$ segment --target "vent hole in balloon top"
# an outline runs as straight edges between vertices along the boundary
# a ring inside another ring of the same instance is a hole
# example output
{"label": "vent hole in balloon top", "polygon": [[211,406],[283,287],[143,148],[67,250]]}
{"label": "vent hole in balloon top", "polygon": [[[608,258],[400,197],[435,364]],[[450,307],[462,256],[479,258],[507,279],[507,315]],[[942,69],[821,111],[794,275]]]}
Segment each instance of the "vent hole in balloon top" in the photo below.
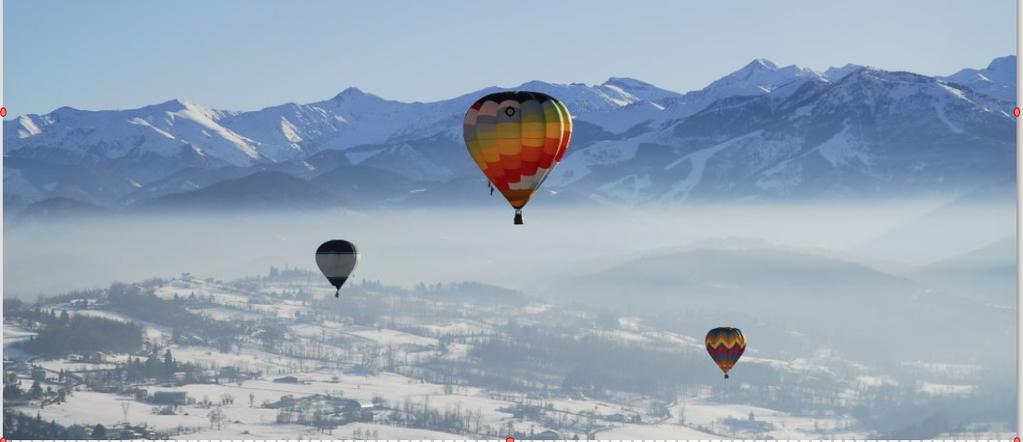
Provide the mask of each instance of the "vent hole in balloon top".
{"label": "vent hole in balloon top", "polygon": [[510,107],[509,107],[503,112],[509,117],[511,117],[515,115],[516,111],[514,108]]}

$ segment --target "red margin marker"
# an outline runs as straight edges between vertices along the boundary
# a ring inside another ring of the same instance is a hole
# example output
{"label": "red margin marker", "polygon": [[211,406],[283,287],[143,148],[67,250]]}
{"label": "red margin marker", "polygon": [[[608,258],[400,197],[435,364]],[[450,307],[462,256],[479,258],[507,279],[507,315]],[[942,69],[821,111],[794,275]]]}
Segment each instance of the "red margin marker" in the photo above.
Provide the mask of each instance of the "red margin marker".
{"label": "red margin marker", "polygon": [[[505,442],[513,442],[516,440],[511,436],[507,436],[505,440]],[[1013,442],[1020,442],[1017,437],[1017,440]],[[1,442],[7,442],[5,441],[0,441]]]}
{"label": "red margin marker", "polygon": [[[1013,442],[1020,442],[1020,438],[1021,437],[1017,436],[1013,439]],[[4,440],[0,439],[0,442],[5,442]],[[1018,107],[1017,109],[1019,109]]]}
{"label": "red margin marker", "polygon": [[[1018,118],[1020,117],[1021,113],[1021,111],[1019,107],[1015,107],[1013,111],[1013,115]],[[1018,441],[1013,441],[1016,442],[1020,442]],[[1,114],[0,116],[2,116]]]}
{"label": "red margin marker", "polygon": [[[7,113],[7,111],[6,107],[0,107],[0,118],[6,117]],[[6,442],[5,438],[4,440],[3,438],[0,442]]]}

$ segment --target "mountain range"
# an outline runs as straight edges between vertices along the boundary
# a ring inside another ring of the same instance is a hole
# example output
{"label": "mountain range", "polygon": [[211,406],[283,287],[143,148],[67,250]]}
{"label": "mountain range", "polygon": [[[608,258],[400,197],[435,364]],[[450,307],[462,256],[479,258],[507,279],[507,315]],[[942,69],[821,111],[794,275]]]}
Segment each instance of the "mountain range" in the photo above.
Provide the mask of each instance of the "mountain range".
{"label": "mountain range", "polygon": [[[851,65],[819,71],[757,59],[701,89],[681,94],[632,78],[611,78],[599,85],[528,82],[510,89],[541,91],[560,98],[572,112],[575,125],[569,153],[548,180],[542,198],[548,202],[595,202],[616,205],[670,204],[699,201],[775,201],[897,197],[909,194],[966,194],[982,187],[1010,183],[1015,176],[1014,107],[1016,56],[994,59],[989,66],[937,77]],[[446,100],[427,103],[393,101],[350,87],[330,99],[306,104],[289,103],[249,112],[214,110],[180,99],[129,110],[87,111],[63,107],[44,115],[24,115],[4,121],[4,195],[6,208],[52,214],[55,207],[85,207],[120,210],[203,209],[229,207],[366,206],[416,204],[491,204],[484,180],[465,151],[460,127],[465,110],[477,97],[506,88],[491,87]]]}

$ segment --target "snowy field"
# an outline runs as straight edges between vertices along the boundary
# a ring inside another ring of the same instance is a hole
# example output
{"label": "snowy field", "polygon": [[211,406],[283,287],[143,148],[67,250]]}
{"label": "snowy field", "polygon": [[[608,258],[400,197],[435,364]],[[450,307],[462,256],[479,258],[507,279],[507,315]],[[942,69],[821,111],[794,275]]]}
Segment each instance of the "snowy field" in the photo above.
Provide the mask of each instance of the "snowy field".
{"label": "snowy field", "polygon": [[[393,349],[403,374],[386,370],[361,373],[350,372],[357,362],[282,354],[248,339],[223,352],[206,345],[172,343],[172,327],[140,321],[91,302],[82,307],[60,306],[53,309],[141,325],[147,344],[172,353],[175,360],[215,371],[225,367],[263,374],[260,378],[180,385],[162,383],[137,386],[150,392],[185,392],[191,403],[178,407],[171,416],[158,414],[163,407],[130,396],[92,391],[85,385],[76,385],[65,402],[24,409],[65,425],[143,425],[168,433],[184,427],[183,439],[289,439],[369,437],[372,432],[387,439],[456,439],[488,436],[393,426],[382,419],[391,411],[378,410],[373,422],[353,422],[321,433],[309,425],[277,424],[278,410],[263,406],[289,396],[294,399],[324,394],[354,400],[366,408],[378,400],[395,409],[407,403],[443,411],[460,410],[478,414],[479,424],[493,432],[515,431],[525,433],[550,429],[544,418],[515,416],[510,410],[525,403],[543,408],[541,415],[575,423],[560,429],[562,437],[587,434],[581,426],[588,426],[591,436],[603,439],[713,439],[725,437],[804,439],[867,438],[869,433],[857,430],[855,419],[839,415],[802,416],[766,408],[717,400],[710,385],[689,385],[687,395],[665,402],[631,393],[596,397],[555,393],[542,398],[522,392],[431,382],[410,375],[413,365],[441,361],[452,364],[473,364],[474,341],[441,343],[443,337],[469,337],[498,331],[511,307],[522,324],[541,324],[560,313],[556,305],[532,302],[516,307],[473,306],[465,303],[432,301],[431,308],[444,314],[420,319],[401,312],[399,299],[375,294],[376,301],[397,309],[385,320],[401,325],[402,330],[315,317],[312,304],[294,299],[278,299],[272,304],[254,303],[245,291],[225,283],[181,277],[158,286],[153,293],[165,300],[197,299],[208,306],[187,309],[213,321],[283,324],[288,345],[300,349],[315,349],[332,358],[347,355],[361,361],[367,349]],[[897,384],[895,380],[855,363],[843,362],[827,351],[785,360],[753,349],[741,362],[749,367],[762,366],[780,373],[828,375],[838,366],[853,375],[841,397],[854,402],[857,390]],[[575,338],[594,337],[628,346],[667,348],[704,358],[702,338],[656,329],[639,316],[624,316],[615,329],[577,328]],[[16,345],[37,333],[8,321],[4,328],[4,354],[47,369],[51,376],[62,370],[80,374],[113,369],[128,359],[127,354],[106,354],[100,363],[31,358],[19,352]],[[976,385],[939,379],[966,379],[977,373],[977,366],[912,362],[907,365],[915,371],[931,375],[917,383],[916,390],[926,396],[955,397],[972,394]],[[272,295],[282,290],[317,290],[317,284],[266,284],[261,294]],[[209,402],[220,404],[225,418],[220,429],[211,426]],[[729,427],[754,417],[761,431]],[[296,383],[273,381],[291,375]],[[666,414],[650,411],[660,406],[668,410]],[[18,377],[30,382],[26,372]]]}

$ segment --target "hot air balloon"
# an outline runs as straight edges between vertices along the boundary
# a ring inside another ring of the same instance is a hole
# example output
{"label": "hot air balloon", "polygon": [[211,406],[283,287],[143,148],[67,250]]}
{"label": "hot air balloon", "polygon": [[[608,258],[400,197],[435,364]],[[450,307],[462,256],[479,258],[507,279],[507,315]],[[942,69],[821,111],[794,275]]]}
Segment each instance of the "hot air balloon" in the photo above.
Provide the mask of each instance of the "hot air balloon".
{"label": "hot air balloon", "polygon": [[359,253],[355,245],[348,241],[342,240],[331,240],[320,245],[316,252],[316,262],[320,270],[328,280],[336,289],[335,297],[339,297],[339,290],[349,277],[359,261]]}
{"label": "hot air balloon", "polygon": [[705,340],[707,350],[711,357],[714,361],[724,373],[724,378],[729,379],[728,372],[735,364],[744,352],[746,345],[746,341],[740,329],[732,327],[718,327],[709,331]]}
{"label": "hot air balloon", "polygon": [[494,187],[500,191],[516,211],[514,224],[522,224],[521,211],[564,155],[568,147],[572,129],[572,121],[567,109],[561,102],[544,93],[515,91],[490,94],[476,101],[467,112],[463,124],[464,137],[469,153]]}

